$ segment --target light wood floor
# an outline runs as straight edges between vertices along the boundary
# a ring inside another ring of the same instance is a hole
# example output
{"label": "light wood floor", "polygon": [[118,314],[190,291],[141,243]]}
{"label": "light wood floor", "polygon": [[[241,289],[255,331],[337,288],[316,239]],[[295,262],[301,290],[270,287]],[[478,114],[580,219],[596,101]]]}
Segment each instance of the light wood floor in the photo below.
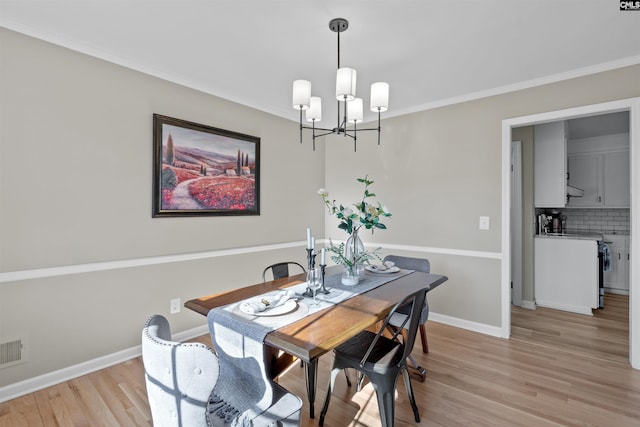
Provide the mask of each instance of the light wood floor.
{"label": "light wood floor", "polygon": [[[428,377],[425,383],[413,382],[422,419],[418,425],[414,422],[401,379],[396,402],[396,426],[640,426],[640,371],[631,370],[628,360],[628,298],[607,294],[606,307],[592,317],[539,308],[533,311],[514,307],[512,318],[512,338],[506,341],[432,322],[427,325],[430,353],[424,356],[417,345],[414,354],[419,363],[428,369]],[[147,426],[151,424],[146,397],[141,359],[136,359],[0,404],[0,426]],[[325,426],[379,426],[377,403],[370,384],[358,393],[346,387],[344,377],[339,376]],[[296,365],[280,379],[280,384],[301,396],[305,395],[302,369]],[[330,356],[324,356],[320,364],[317,414],[324,399]],[[305,404],[302,426],[316,426],[318,421],[308,419],[308,409]],[[198,341],[209,342],[207,337],[200,337]]]}

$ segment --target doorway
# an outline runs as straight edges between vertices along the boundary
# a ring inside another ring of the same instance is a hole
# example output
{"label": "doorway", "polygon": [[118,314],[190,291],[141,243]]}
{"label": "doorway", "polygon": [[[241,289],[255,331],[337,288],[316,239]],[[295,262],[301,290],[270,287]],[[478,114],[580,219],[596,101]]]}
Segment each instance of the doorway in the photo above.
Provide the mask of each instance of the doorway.
{"label": "doorway", "polygon": [[[511,185],[511,151],[512,128],[615,112],[628,111],[630,116],[630,158],[631,166],[631,265],[639,265],[640,259],[640,245],[635,231],[640,227],[640,218],[632,214],[640,210],[640,98],[623,100],[539,114],[504,120],[502,124],[502,222],[501,300],[502,338],[509,338],[511,331],[511,297],[512,257],[511,206],[512,202]],[[636,292],[635,276],[631,270],[630,275],[629,321],[630,331],[629,358],[633,369],[640,369],[640,331],[634,325],[633,319],[640,317],[640,292]]]}

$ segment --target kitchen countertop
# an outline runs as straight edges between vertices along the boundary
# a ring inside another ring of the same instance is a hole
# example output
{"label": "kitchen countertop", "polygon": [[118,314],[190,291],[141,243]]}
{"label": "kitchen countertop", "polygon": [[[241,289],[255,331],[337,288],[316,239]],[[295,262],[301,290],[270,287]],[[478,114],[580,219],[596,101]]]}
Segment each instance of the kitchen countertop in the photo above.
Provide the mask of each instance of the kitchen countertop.
{"label": "kitchen countertop", "polygon": [[551,233],[536,235],[533,237],[538,238],[565,239],[584,240],[591,240],[602,241],[604,240],[603,233],[589,232],[567,232],[565,233]]}

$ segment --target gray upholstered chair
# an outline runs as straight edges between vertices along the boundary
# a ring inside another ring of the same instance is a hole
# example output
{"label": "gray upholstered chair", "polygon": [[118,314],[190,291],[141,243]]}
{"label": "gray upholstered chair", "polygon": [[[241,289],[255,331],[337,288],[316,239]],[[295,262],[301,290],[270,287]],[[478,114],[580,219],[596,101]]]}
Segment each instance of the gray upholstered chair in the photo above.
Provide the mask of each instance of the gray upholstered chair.
{"label": "gray upholstered chair", "polygon": [[[365,330],[334,349],[334,358],[328,390],[320,416],[319,425],[323,426],[337,375],[341,369],[352,368],[367,376],[376,391],[382,427],[392,427],[394,423],[395,401],[395,393],[398,377],[402,373],[409,400],[411,404],[416,422],[420,421],[419,412],[414,396],[407,364],[407,360],[412,350],[419,324],[419,315],[422,309],[426,294],[426,288],[415,292],[394,306],[377,333]],[[382,335],[386,331],[390,320],[400,307],[408,308],[408,314],[390,339]],[[407,329],[407,338],[401,341],[396,338],[402,329]]]}
{"label": "gray upholstered chair", "polygon": [[[219,378],[220,368],[218,357],[212,349],[201,343],[183,343],[171,341],[170,327],[166,317],[154,314],[145,324],[142,333],[142,353],[148,398],[154,427],[194,427],[203,426],[218,427],[227,426],[221,418],[209,414],[208,406],[211,393]],[[275,384],[280,396],[285,396],[286,405],[281,405],[273,411],[269,408],[252,420],[253,427],[288,427],[299,426],[302,401],[279,386]]]}
{"label": "gray upholstered chair", "polygon": [[[430,273],[430,263],[428,259],[422,258],[416,258],[393,255],[387,255],[383,261],[391,261],[399,268],[418,271],[426,273]],[[428,342],[425,325],[429,316],[429,306],[426,296],[425,299],[425,303],[422,311],[420,315],[419,329],[421,340],[423,353],[428,353]],[[402,307],[391,322],[391,326],[397,326],[402,320],[403,312],[406,316],[406,311]]]}
{"label": "gray upholstered chair", "polygon": [[270,265],[263,270],[262,277],[264,283],[267,278],[267,274],[270,270],[274,280],[290,276],[290,266],[299,271],[295,274],[302,273],[306,273],[305,268],[300,264],[296,262],[281,262]]}

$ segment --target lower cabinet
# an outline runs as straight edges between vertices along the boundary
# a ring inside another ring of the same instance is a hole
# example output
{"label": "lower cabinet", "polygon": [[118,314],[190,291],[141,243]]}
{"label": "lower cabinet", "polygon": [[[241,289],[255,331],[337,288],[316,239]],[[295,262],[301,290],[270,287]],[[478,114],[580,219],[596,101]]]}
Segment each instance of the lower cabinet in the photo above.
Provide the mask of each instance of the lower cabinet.
{"label": "lower cabinet", "polygon": [[544,237],[535,237],[534,242],[534,274],[535,298],[536,304],[540,306],[583,314],[592,315],[591,309],[599,307],[598,263],[598,244],[596,240]]}
{"label": "lower cabinet", "polygon": [[630,247],[629,236],[619,235],[604,235],[604,240],[609,248],[610,260],[610,271],[604,271],[604,287],[607,292],[629,295]]}

